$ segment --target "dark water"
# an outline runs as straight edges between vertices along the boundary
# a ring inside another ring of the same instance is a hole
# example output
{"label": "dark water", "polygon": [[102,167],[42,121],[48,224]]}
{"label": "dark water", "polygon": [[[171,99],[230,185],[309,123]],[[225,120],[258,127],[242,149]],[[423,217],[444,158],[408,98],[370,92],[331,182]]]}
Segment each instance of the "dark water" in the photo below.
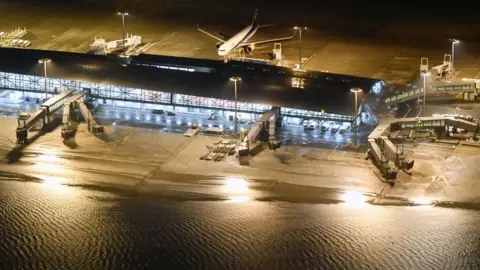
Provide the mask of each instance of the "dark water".
{"label": "dark water", "polygon": [[473,210],[447,209],[428,207],[368,206],[357,208],[342,204],[298,204],[282,202],[249,202],[199,201],[183,202],[151,197],[112,194],[99,191],[43,184],[1,181],[0,189],[0,269],[227,269],[480,269],[480,212]]}

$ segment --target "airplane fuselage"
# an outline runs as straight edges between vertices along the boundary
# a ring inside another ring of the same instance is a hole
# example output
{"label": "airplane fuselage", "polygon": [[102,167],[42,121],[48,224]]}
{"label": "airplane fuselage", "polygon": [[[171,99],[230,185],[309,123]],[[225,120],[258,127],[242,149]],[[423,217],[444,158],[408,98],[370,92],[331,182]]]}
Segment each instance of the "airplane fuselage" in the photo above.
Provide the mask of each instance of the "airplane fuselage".
{"label": "airplane fuselage", "polygon": [[226,56],[230,54],[233,50],[237,49],[239,45],[243,43],[248,41],[256,32],[258,28],[258,23],[255,22],[241,30],[241,31],[228,40],[218,48],[218,55],[221,56]]}

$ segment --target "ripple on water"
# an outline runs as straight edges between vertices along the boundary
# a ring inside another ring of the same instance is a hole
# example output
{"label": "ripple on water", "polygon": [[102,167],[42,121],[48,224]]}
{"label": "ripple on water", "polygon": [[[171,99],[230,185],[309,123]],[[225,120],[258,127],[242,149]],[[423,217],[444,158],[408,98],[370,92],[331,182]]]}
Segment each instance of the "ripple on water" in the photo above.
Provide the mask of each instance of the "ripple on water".
{"label": "ripple on water", "polygon": [[74,196],[57,196],[54,190],[39,188],[39,183],[0,182],[0,234],[1,268],[57,268],[61,267],[83,269],[153,268],[190,269],[194,268],[215,269],[443,269],[478,269],[480,254],[479,212],[474,211],[432,208],[420,210],[406,207],[369,207],[362,209],[350,209],[342,205],[316,205],[264,202],[252,202],[234,204],[222,202],[176,202],[152,198],[130,197],[115,197],[105,201],[103,192],[77,189]]}

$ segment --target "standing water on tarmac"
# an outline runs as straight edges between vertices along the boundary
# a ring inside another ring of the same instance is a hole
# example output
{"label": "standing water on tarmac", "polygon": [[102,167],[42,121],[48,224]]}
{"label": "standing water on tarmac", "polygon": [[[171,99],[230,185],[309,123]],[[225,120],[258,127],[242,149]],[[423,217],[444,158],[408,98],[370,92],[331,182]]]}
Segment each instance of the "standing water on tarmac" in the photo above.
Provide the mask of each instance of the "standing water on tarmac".
{"label": "standing water on tarmac", "polygon": [[182,201],[118,191],[112,191],[58,185],[54,180],[40,183],[4,180],[0,184],[0,237],[0,269],[227,269],[480,269],[480,212],[475,210],[447,209],[428,206],[417,207],[373,206],[354,200],[336,204],[309,204],[244,200]]}

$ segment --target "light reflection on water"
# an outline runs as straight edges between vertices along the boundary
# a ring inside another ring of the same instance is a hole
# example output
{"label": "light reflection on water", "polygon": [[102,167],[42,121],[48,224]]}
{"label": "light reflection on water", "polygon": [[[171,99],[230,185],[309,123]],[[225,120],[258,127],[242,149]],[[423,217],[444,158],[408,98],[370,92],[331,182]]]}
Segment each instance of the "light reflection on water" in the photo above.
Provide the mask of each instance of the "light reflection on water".
{"label": "light reflection on water", "polygon": [[38,178],[42,179],[43,182],[41,182],[41,187],[45,189],[53,192],[57,195],[68,196],[74,196],[78,193],[78,189],[76,189],[67,185],[68,183],[68,179],[61,177],[45,175],[37,175]]}
{"label": "light reflection on water", "polygon": [[224,184],[223,188],[224,194],[228,197],[228,201],[231,202],[235,202],[239,203],[246,202],[250,200],[251,200],[251,196],[249,196],[250,191],[249,186],[249,182],[246,180],[242,178],[229,177],[224,180]]}
{"label": "light reflection on water", "polygon": [[417,196],[419,197],[414,197],[409,200],[414,203],[416,205],[427,206],[432,204],[434,200],[428,197],[422,196]]}
{"label": "light reflection on water", "polygon": [[[74,269],[130,269],[134,268],[173,269],[427,269],[475,269],[480,256],[478,226],[480,222],[480,211],[433,208],[417,211],[412,207],[370,206],[367,211],[360,211],[343,205],[362,205],[363,198],[354,192],[345,192],[345,204],[304,204],[250,201],[246,203],[231,204],[213,201],[195,201],[179,202],[148,197],[115,194],[102,191],[80,189],[61,185],[68,179],[43,178],[43,184],[0,181],[0,218],[0,246],[2,257],[7,263],[3,269]],[[242,196],[248,196],[248,181],[238,179],[225,182],[224,191],[231,189],[230,199],[243,201]],[[75,197],[56,195],[61,194],[56,188],[73,190]],[[235,257],[235,265],[230,264]]]}
{"label": "light reflection on water", "polygon": [[241,193],[245,193],[249,191],[248,183],[245,179],[239,178],[229,178],[225,179],[225,184],[224,186],[227,193],[236,194]]}
{"label": "light reflection on water", "polygon": [[36,163],[34,167],[36,168],[33,168],[41,172],[57,173],[61,173],[65,172],[65,168],[64,168],[61,166],[56,164],[44,163]]}
{"label": "light reflection on water", "polygon": [[363,208],[367,206],[368,205],[366,196],[360,192],[356,191],[345,191],[341,196],[341,200],[343,201],[346,206],[353,208]]}
{"label": "light reflection on water", "polygon": [[58,157],[56,152],[50,152],[52,153],[44,154],[37,156],[37,160],[42,161],[54,162],[58,162],[61,160]]}

